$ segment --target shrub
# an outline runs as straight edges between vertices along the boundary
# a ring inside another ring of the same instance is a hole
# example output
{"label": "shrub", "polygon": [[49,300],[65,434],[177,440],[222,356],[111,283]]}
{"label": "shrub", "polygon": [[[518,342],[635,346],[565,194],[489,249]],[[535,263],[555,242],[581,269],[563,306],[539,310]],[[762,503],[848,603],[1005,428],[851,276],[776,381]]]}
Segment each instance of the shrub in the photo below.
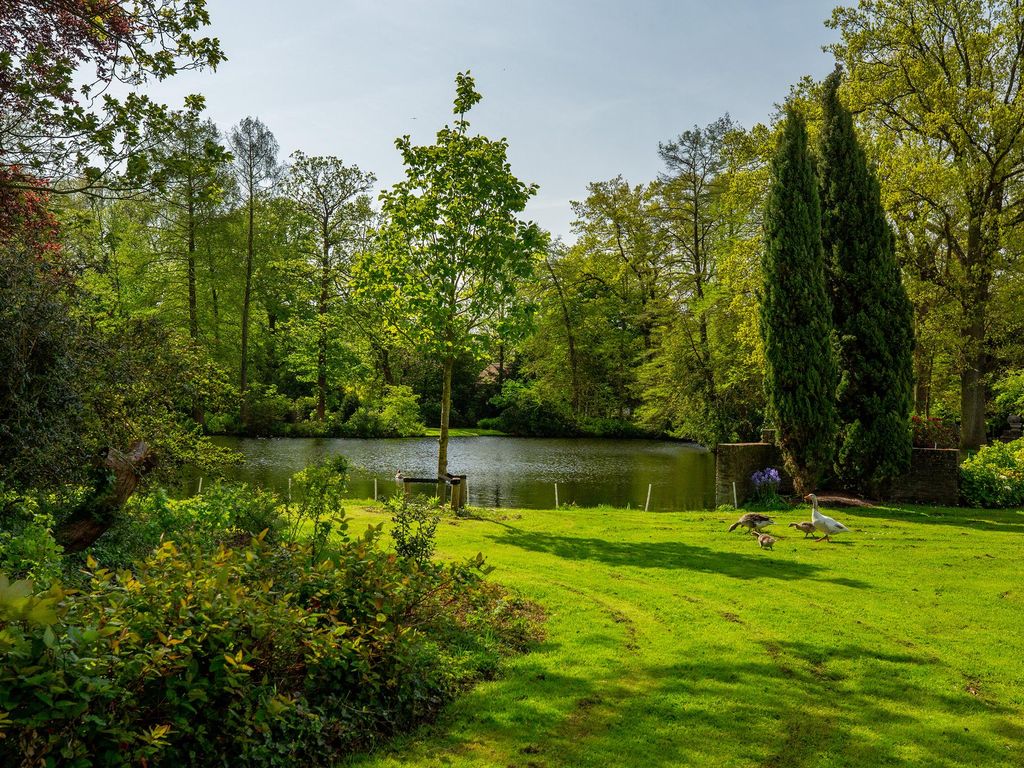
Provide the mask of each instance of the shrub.
{"label": "shrub", "polygon": [[969,504],[976,507],[1024,507],[1024,438],[1010,443],[998,442],[983,446],[961,465],[961,493]]}
{"label": "shrub", "polygon": [[402,437],[421,436],[425,433],[425,429],[420,412],[418,401],[419,397],[407,386],[387,386],[380,405],[379,423],[382,437]]}
{"label": "shrub", "polygon": [[545,400],[535,386],[514,381],[507,381],[500,394],[492,398],[492,403],[503,410],[495,422],[489,422],[488,428],[495,428],[513,435],[528,436],[555,436],[575,434],[577,430],[570,415],[562,405]]}
{"label": "shrub", "polygon": [[581,421],[579,431],[586,436],[628,439],[653,437],[651,432],[624,419],[612,418],[588,418]]}
{"label": "shrub", "polygon": [[328,765],[353,748],[369,746],[379,737],[406,728],[430,714],[469,679],[492,674],[501,652],[523,646],[537,636],[537,619],[522,602],[480,581],[485,569],[482,558],[447,566],[397,559],[377,547],[378,526],[357,540],[345,539],[331,558],[311,567],[309,547],[290,544],[269,545],[261,536],[238,548],[165,543],[133,571],[111,572],[88,560],[89,579],[80,594],[35,590],[30,582],[0,582],[0,765],[234,765],[263,766]]}
{"label": "shrub", "polygon": [[132,498],[114,526],[91,547],[91,554],[112,568],[129,568],[137,560],[146,556],[165,539],[179,541],[202,541],[212,545],[232,540],[241,535],[255,536],[266,529],[268,540],[274,541],[285,525],[278,508],[280,501],[276,494],[240,483],[214,482],[199,495],[184,499],[170,499],[163,489]]}
{"label": "shrub", "polygon": [[62,570],[62,548],[55,541],[51,532],[54,520],[45,500],[6,492],[0,486],[0,571],[16,579],[31,579],[37,584],[48,586],[59,578]]}
{"label": "shrub", "polygon": [[333,533],[345,533],[347,526],[342,502],[347,483],[348,462],[342,455],[324,458],[310,465],[295,475],[295,492],[299,502],[293,507],[290,503],[288,509],[291,520],[290,539],[295,542],[305,537],[310,543],[311,559],[316,560],[326,547]]}
{"label": "shrub", "polygon": [[913,446],[919,448],[956,448],[959,443],[959,433],[955,423],[949,420],[936,417],[927,417],[912,416],[911,421],[913,433]]}
{"label": "shrub", "polygon": [[391,532],[396,552],[399,556],[423,565],[429,562],[434,552],[436,528],[441,517],[440,502],[437,498],[428,500],[420,498],[407,499],[400,494],[388,500],[385,505],[391,511],[393,524]]}
{"label": "shrub", "polygon": [[246,394],[248,409],[248,416],[243,428],[247,434],[259,436],[268,436],[276,434],[287,419],[292,410],[292,402],[288,397],[278,392],[275,386],[271,385],[267,386],[254,385]]}

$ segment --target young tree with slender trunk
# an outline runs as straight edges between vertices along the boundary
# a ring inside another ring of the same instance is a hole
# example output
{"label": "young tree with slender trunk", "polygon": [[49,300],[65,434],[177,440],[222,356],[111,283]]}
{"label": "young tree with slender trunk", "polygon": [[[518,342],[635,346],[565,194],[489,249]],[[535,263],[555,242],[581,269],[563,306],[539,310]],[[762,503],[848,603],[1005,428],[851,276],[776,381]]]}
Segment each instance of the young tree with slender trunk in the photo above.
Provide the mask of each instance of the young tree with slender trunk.
{"label": "young tree with slender trunk", "polygon": [[316,243],[312,260],[316,318],[316,358],[317,420],[324,421],[326,413],[326,399],[328,372],[329,313],[347,281],[354,247],[366,242],[368,227],[374,216],[367,193],[376,179],[372,173],[364,172],[356,166],[346,166],[339,158],[308,156],[300,151],[292,154],[284,191],[294,204],[312,241]]}
{"label": "young tree with slender trunk", "polygon": [[247,117],[231,130],[229,137],[229,146],[234,157],[234,171],[244,203],[247,220],[246,233],[246,250],[241,320],[240,372],[239,391],[243,423],[248,419],[248,411],[246,394],[248,388],[250,319],[252,296],[252,285],[255,257],[256,212],[260,202],[264,199],[278,178],[280,171],[277,158],[279,146],[271,131],[257,118]]}
{"label": "young tree with slender trunk", "polygon": [[837,380],[831,308],[827,293],[821,234],[821,218],[817,179],[809,148],[804,118],[789,106],[771,166],[771,180],[764,213],[765,245],[762,256],[763,288],[761,307],[761,328],[767,364],[766,381],[769,409],[775,420],[784,460],[799,492],[813,491],[832,464],[837,421],[835,399]]}
{"label": "young tree with slender trunk", "polygon": [[894,249],[894,240],[882,205],[879,185],[854,131],[852,116],[839,100],[840,71],[836,71],[826,79],[823,95],[823,123],[820,140],[819,162],[822,214],[822,235],[835,329],[839,346],[840,382],[837,395],[840,427],[836,465],[840,476],[851,485],[874,493],[910,467],[912,443],[909,421],[913,403],[913,310],[902,283]]}
{"label": "young tree with slender trunk", "polygon": [[442,390],[438,466],[439,492],[448,469],[447,456],[453,368],[457,357],[466,352],[477,352],[492,338],[509,338],[512,330],[523,325],[516,287],[530,275],[546,241],[538,227],[517,218],[537,188],[515,178],[507,161],[507,141],[469,135],[465,114],[481,99],[468,72],[458,74],[454,114],[459,115],[454,125],[439,130],[435,145],[415,146],[407,135],[395,141],[406,166],[406,178],[381,195],[383,219],[378,252],[355,263],[353,289],[367,299],[378,302],[393,324],[441,364]]}

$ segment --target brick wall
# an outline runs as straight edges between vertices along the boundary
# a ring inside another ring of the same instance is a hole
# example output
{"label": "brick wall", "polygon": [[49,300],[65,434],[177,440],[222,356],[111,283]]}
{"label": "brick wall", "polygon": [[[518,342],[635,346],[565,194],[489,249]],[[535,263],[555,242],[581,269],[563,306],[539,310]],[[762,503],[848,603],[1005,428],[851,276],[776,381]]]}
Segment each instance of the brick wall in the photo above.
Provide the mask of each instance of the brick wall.
{"label": "brick wall", "polygon": [[960,502],[959,477],[960,452],[955,449],[936,449],[914,448],[912,456],[911,467],[908,473],[895,481],[887,497],[894,501],[920,502],[947,506],[958,506]]}
{"label": "brick wall", "polygon": [[[959,503],[959,452],[954,449],[925,449],[915,448],[912,453],[911,468],[907,474],[893,482],[887,498],[893,501],[919,502],[956,507]],[[736,495],[740,506],[754,491],[750,478],[755,471],[771,467],[779,470],[782,481],[780,492],[784,494],[793,492],[791,478],[784,472],[781,452],[776,445],[765,443],[719,444],[716,450],[716,505],[733,504],[733,483],[736,483]]]}

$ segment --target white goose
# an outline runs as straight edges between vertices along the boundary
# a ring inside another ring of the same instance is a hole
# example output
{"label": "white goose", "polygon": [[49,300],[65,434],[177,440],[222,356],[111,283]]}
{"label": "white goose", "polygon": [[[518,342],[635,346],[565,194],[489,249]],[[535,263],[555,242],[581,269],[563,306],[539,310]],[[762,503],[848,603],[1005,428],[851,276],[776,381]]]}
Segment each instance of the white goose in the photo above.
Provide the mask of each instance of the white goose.
{"label": "white goose", "polygon": [[823,539],[831,542],[830,536],[840,533],[851,531],[845,525],[830,517],[820,513],[816,495],[812,493],[807,495],[804,499],[812,501],[812,521],[815,529],[825,534],[818,541]]}

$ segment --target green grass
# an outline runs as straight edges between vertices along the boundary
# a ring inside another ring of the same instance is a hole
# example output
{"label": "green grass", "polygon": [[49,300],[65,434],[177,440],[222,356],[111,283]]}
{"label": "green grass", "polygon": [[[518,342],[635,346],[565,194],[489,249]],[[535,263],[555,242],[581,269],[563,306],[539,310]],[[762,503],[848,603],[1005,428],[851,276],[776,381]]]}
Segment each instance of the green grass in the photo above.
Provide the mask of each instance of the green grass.
{"label": "green grass", "polygon": [[[807,540],[784,523],[807,518],[806,509],[777,515],[775,551],[760,551],[752,536],[725,531],[733,516],[719,512],[648,514],[618,510],[503,511],[490,520],[445,520],[439,528],[439,555],[453,559],[483,551],[497,568],[491,577],[539,601],[548,611],[547,640],[532,653],[509,660],[500,678],[477,686],[450,706],[439,721],[393,743],[388,749],[345,763],[363,768],[409,766],[628,767],[695,766],[1024,766],[1024,589],[1021,578],[1024,512],[916,508],[837,510],[832,513],[854,530],[831,544]],[[379,510],[348,508],[356,524],[383,519]]]}
{"label": "green grass", "polygon": [[[506,436],[506,433],[498,430],[475,428],[449,428],[449,437],[466,437],[489,436]],[[431,437],[439,437],[440,432],[439,428],[429,427],[425,430],[425,435]]]}

